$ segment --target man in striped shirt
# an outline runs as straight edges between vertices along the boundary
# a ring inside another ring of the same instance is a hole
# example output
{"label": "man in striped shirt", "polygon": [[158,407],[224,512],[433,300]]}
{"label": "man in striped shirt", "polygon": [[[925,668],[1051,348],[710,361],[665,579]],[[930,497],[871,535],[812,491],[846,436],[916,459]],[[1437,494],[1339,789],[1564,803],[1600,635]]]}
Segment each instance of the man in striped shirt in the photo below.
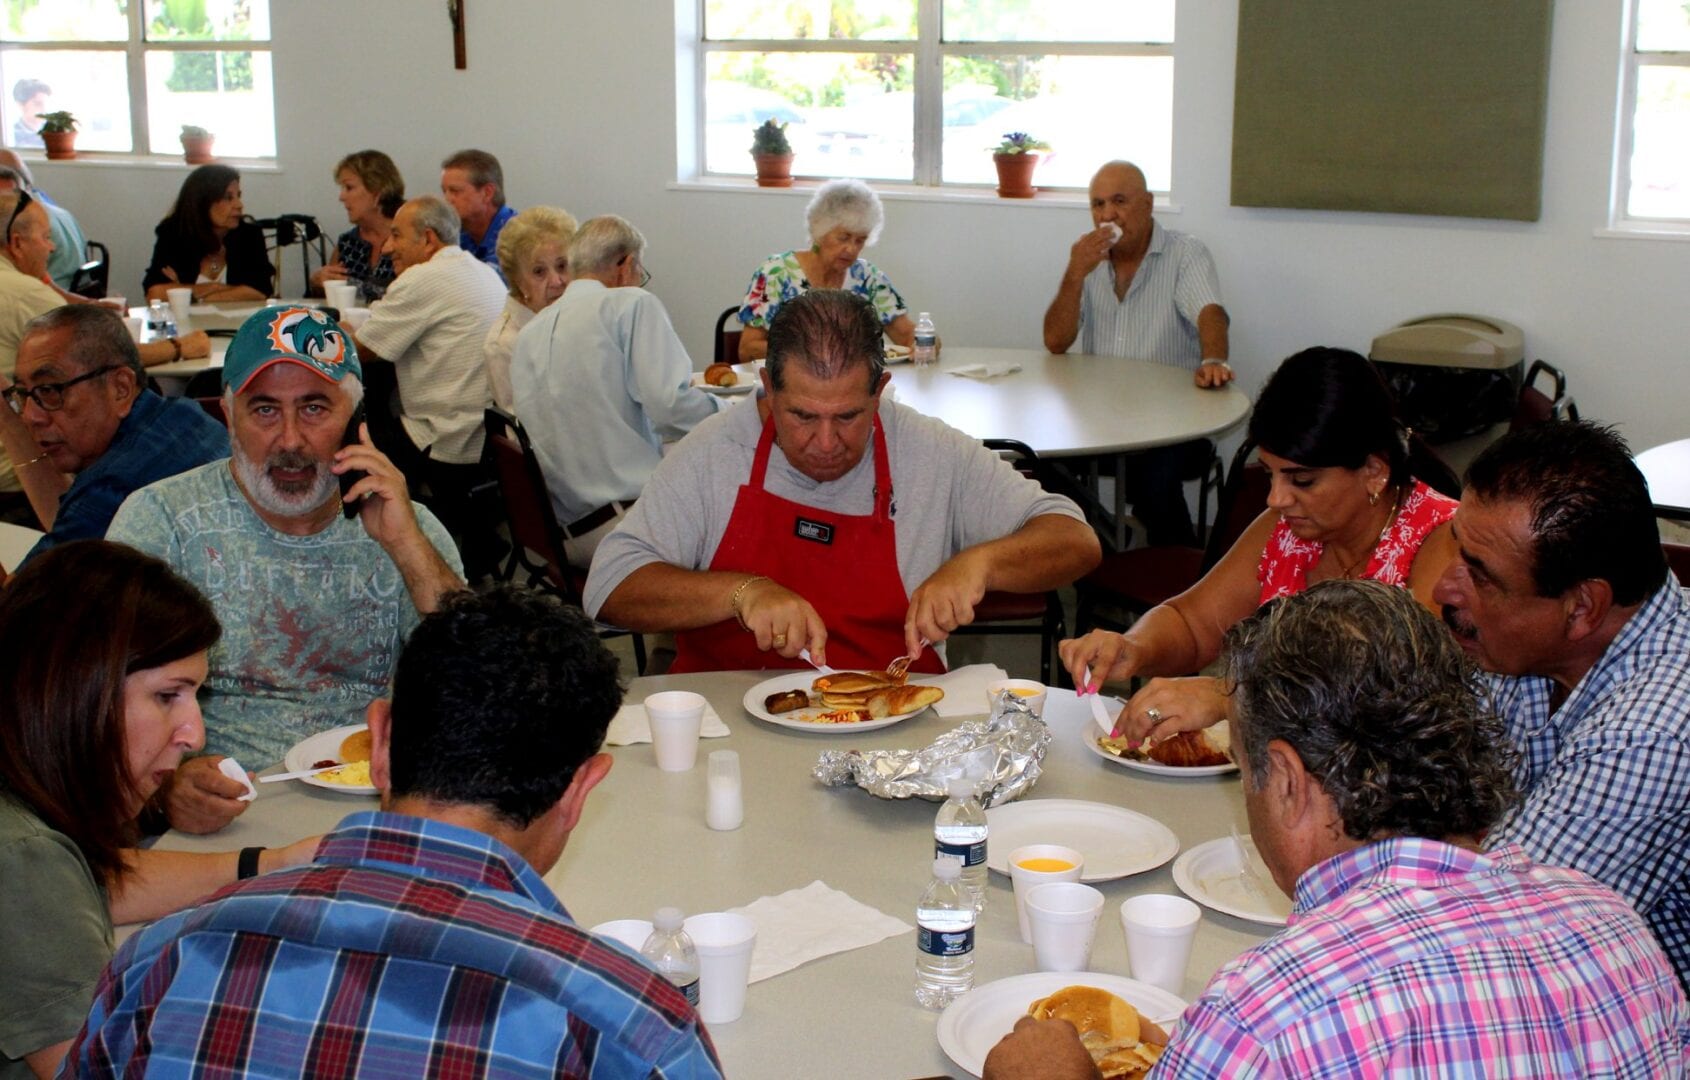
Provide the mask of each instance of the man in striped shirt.
{"label": "man in striped shirt", "polygon": [[615,664],[583,614],[535,591],[505,587],[483,594],[459,593],[418,626],[403,649],[390,700],[370,705],[371,773],[384,809],[353,813],[325,838],[310,865],[237,882],[199,907],[156,923],[127,940],[101,978],[91,1014],[66,1059],[70,1074],[263,1077],[388,1076],[645,1078],[714,1080],[722,1074],[712,1043],[682,992],[641,957],[579,929],[542,879],[559,859],[588,795],[612,765],[599,747],[621,699]]}
{"label": "man in striped shirt", "polygon": [[[1183,1018],[1152,1076],[1333,1078],[1382,1075],[1654,1078],[1685,1075],[1690,1061],[1690,1009],[1671,967],[1641,918],[1617,893],[1577,871],[1539,865],[1513,843],[1482,850],[1478,841],[1516,798],[1505,725],[1482,701],[1480,675],[1444,627],[1405,590],[1340,579],[1266,606],[1228,634],[1227,665],[1234,692],[1233,736],[1251,831],[1276,884],[1295,899],[1286,930],[1223,966]],[[1090,1076],[1072,1055],[1073,1031],[1025,1019],[986,1067],[987,1078]],[[1067,1073],[1050,1067],[1061,1052],[1075,1063]]]}
{"label": "man in striped shirt", "polygon": [[[1229,358],[1229,318],[1222,304],[1214,262],[1205,246],[1193,236],[1163,228],[1152,216],[1154,198],[1140,169],[1126,161],[1110,161],[1093,176],[1089,191],[1093,229],[1075,241],[1057,293],[1044,316],[1043,335],[1047,350],[1061,355],[1078,341],[1081,353],[1151,360],[1191,370],[1197,388],[1219,388],[1234,379]],[[1184,499],[1182,480],[1201,471],[1213,449],[1205,439],[1135,455],[1128,496],[1153,545],[1197,543]]]}

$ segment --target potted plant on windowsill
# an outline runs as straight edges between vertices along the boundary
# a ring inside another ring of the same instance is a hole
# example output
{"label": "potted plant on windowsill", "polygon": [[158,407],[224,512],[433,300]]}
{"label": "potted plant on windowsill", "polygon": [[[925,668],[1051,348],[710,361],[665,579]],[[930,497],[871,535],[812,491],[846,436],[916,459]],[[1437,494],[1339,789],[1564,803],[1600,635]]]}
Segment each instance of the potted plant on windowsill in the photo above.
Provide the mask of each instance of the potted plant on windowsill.
{"label": "potted plant on windowsill", "polygon": [[212,151],[215,135],[204,128],[194,125],[182,125],[180,137],[186,163],[192,165],[204,164],[213,160]]}
{"label": "potted plant on windowsill", "polygon": [[1032,176],[1040,158],[1037,151],[1049,151],[1050,145],[1024,132],[1006,133],[1003,141],[993,155],[999,178],[997,193],[1003,198],[1031,198],[1034,194]]}
{"label": "potted plant on windowsill", "polygon": [[756,164],[758,187],[788,187],[792,186],[791,165],[794,156],[791,145],[785,132],[786,124],[777,122],[772,118],[763,122],[754,132],[754,143],[750,151]]}
{"label": "potted plant on windowsill", "polygon": [[41,114],[42,124],[39,131],[46,148],[46,152],[48,160],[60,160],[73,159],[77,156],[74,145],[77,131],[77,121],[70,112],[61,110]]}

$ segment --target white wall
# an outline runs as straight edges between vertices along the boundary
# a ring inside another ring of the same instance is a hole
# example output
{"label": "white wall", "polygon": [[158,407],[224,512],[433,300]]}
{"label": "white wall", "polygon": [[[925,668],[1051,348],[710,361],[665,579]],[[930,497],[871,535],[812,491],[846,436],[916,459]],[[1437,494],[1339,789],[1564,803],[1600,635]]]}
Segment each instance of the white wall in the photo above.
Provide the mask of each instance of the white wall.
{"label": "white wall", "polygon": [[[1174,197],[1183,209],[1163,221],[1203,237],[1215,253],[1234,321],[1234,356],[1252,390],[1277,360],[1305,344],[1330,343],[1365,349],[1373,335],[1407,316],[1445,310],[1477,311],[1512,320],[1525,328],[1529,353],[1566,369],[1585,414],[1619,423],[1639,448],[1686,434],[1686,284],[1690,277],[1690,242],[1601,239],[1611,155],[1621,0],[1556,6],[1542,221],[1522,223],[1234,208],[1228,202],[1236,6],[1219,0],[1180,0]],[[244,176],[248,213],[311,212],[338,231],[343,225],[328,171],[343,152],[374,145],[394,156],[415,192],[435,188],[439,158],[462,146],[481,146],[503,159],[512,204],[556,203],[581,216],[617,211],[648,236],[654,283],[694,357],[707,363],[714,316],[739,297],[757,260],[801,240],[801,194],[668,190],[674,176],[675,0],[485,0],[469,6],[469,68],[452,70],[450,30],[441,5],[393,0],[287,0],[274,3],[280,170]],[[885,236],[872,254],[913,304],[932,311],[947,342],[1037,346],[1039,320],[1073,239],[1089,225],[1084,210],[987,201],[945,202],[888,201]],[[170,202],[186,168],[79,163],[36,165],[38,181],[114,249],[116,288],[137,295],[154,224]],[[1096,123],[1106,126],[1123,105],[1100,102]],[[289,261],[287,282],[297,289],[298,261]]]}

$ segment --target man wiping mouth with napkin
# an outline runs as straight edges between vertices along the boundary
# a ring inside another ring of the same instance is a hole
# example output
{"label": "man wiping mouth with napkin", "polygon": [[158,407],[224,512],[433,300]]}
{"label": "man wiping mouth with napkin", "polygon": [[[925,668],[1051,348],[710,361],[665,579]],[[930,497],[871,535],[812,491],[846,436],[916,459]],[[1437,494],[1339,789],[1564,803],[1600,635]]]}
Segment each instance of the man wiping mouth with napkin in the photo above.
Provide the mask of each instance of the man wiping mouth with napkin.
{"label": "man wiping mouth with napkin", "polygon": [[642,632],[675,631],[678,639],[674,672],[801,667],[800,651],[837,668],[881,668],[900,654],[913,657],[912,672],[943,671],[939,656],[928,646],[974,620],[974,608],[988,590],[1036,594],[1068,583],[1098,564],[1099,542],[1072,501],[1044,490],[964,433],[886,398],[880,325],[867,301],[840,290],[814,290],[784,305],[770,327],[768,363],[758,395],[699,425],[658,467],[639,502],[595,555],[584,597],[587,610],[605,621]]}

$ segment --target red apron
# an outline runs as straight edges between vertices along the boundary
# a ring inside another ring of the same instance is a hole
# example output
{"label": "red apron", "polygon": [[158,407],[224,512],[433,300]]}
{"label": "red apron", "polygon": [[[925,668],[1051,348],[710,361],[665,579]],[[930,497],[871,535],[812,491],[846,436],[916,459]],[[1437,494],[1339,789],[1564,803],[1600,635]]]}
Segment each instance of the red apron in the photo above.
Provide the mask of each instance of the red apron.
{"label": "red apron", "polygon": [[[903,626],[910,602],[898,567],[888,451],[879,415],[875,415],[873,441],[875,480],[873,513],[864,517],[819,511],[770,494],[763,485],[774,440],[773,419],[765,422],[748,483],[740,487],[730,519],[709,569],[764,575],[801,596],[815,608],[827,627],[826,661],[840,669],[880,669],[905,652]],[[671,672],[806,667],[804,661],[758,650],[755,637],[730,618],[714,625],[676,633],[677,653]],[[913,672],[940,673],[946,670],[930,646],[910,668]]]}

